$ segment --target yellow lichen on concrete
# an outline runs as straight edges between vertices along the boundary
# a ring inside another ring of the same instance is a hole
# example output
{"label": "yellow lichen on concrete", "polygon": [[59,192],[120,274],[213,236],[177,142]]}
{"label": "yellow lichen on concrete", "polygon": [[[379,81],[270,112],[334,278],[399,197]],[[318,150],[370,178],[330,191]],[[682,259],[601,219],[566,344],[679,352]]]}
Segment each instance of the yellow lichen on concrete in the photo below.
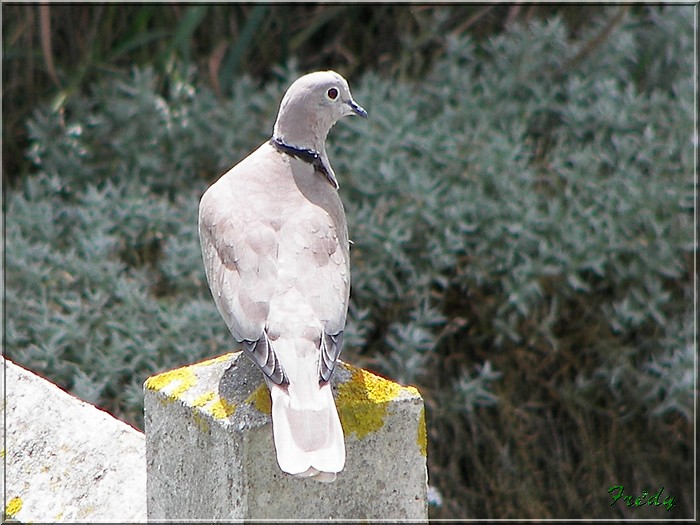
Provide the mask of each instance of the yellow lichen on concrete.
{"label": "yellow lichen on concrete", "polygon": [[401,386],[401,388],[405,390],[415,396],[421,397],[420,394],[420,393],[416,387],[410,386]]}
{"label": "yellow lichen on concrete", "polygon": [[234,413],[236,409],[235,405],[222,398],[213,391],[209,391],[202,394],[195,399],[192,403],[192,407],[203,407],[204,411],[216,419],[222,419],[228,417]]}
{"label": "yellow lichen on concrete", "polygon": [[421,453],[424,457],[427,457],[427,431],[425,417],[425,408],[423,407],[420,412],[418,424],[417,441],[418,446]]}
{"label": "yellow lichen on concrete", "polygon": [[13,497],[15,498],[10,499],[7,504],[4,512],[6,518],[12,518],[21,511],[23,504],[22,498],[17,497]]}
{"label": "yellow lichen on concrete", "polygon": [[[147,379],[145,383],[146,388],[166,394],[170,399],[178,399],[188,390],[196,384],[197,379],[191,367],[184,367],[156,375]],[[177,383],[177,386],[169,392],[165,392],[173,383]]]}
{"label": "yellow lichen on concrete", "polygon": [[205,416],[203,416],[201,412],[197,411],[192,411],[192,417],[194,422],[198,429],[203,433],[208,433],[209,429],[209,426]]}
{"label": "yellow lichen on concrete", "polygon": [[360,440],[371,433],[379,430],[383,427],[389,402],[395,399],[403,389],[418,392],[412,387],[405,387],[364,370],[345,364],[352,374],[350,380],[339,386],[337,407],[345,435],[355,433]]}
{"label": "yellow lichen on concrete", "polygon": [[247,403],[251,403],[260,412],[271,416],[272,405],[271,407],[271,399],[269,390],[265,384],[261,384],[246,400]]}
{"label": "yellow lichen on concrete", "polygon": [[202,407],[210,402],[216,397],[216,393],[212,391],[203,393],[199,396],[192,402],[192,406],[197,407]]}
{"label": "yellow lichen on concrete", "polygon": [[[196,370],[200,368],[227,361],[231,359],[234,354],[229,353],[218,357],[209,359],[187,366],[177,369],[168,371],[151,377],[146,380],[145,385],[147,389],[161,392],[173,399],[179,399],[187,391],[197,384],[197,379]],[[165,392],[174,382],[178,382],[177,386],[169,392]],[[198,407],[204,405],[194,405]]]}
{"label": "yellow lichen on concrete", "polygon": [[219,420],[224,419],[230,416],[234,413],[236,409],[236,405],[232,403],[229,403],[226,399],[222,398],[218,395],[216,395],[212,403],[208,406],[207,410],[214,418]]}

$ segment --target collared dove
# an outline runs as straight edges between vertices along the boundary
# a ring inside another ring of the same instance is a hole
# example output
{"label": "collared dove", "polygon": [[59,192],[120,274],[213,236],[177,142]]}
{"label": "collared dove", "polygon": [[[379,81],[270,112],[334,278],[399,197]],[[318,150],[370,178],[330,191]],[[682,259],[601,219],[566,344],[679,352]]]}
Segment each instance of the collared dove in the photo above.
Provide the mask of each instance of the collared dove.
{"label": "collared dove", "polygon": [[226,173],[203,194],[199,209],[199,232],[207,280],[219,312],[246,355],[260,368],[271,393],[273,436],[279,467],[287,473],[332,482],[345,464],[344,436],[329,382],[342,346],[350,289],[349,244],[345,214],[337,191],[338,183],[327,156],[325,142],[330,128],[343,116],[354,114],[367,118],[367,112],[353,100],[346,79],[331,70],[305,74],[290,86],[280,105],[272,137]]}

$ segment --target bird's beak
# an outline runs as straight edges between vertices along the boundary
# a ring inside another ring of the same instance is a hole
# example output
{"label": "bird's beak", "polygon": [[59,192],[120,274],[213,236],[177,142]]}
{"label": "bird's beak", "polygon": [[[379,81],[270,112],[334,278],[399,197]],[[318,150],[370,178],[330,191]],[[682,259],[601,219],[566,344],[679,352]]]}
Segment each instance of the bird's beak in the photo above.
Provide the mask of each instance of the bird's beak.
{"label": "bird's beak", "polygon": [[355,114],[363,118],[368,118],[368,115],[366,111],[353,100],[351,98],[347,103],[349,106],[353,114]]}

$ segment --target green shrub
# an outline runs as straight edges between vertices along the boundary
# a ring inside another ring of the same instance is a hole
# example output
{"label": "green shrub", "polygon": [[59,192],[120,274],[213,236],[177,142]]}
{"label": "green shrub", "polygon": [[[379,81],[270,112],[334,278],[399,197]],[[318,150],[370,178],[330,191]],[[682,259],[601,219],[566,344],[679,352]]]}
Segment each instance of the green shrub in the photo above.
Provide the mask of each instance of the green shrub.
{"label": "green shrub", "polygon": [[[442,495],[442,504],[431,508],[432,517],[582,518],[688,516],[692,508],[693,342],[693,132],[693,39],[690,7],[675,7],[631,17],[590,56],[572,62],[578,50],[560,19],[523,26],[480,43],[453,37],[425,80],[412,83],[369,73],[350,81],[356,99],[370,112],[370,121],[346,119],[331,131],[329,151],[338,176],[350,226],[353,285],[344,359],[420,388],[428,408],[430,481]],[[68,98],[60,110],[38,109],[29,125],[34,173],[6,195],[6,342],[9,357],[139,426],[142,422],[142,382],[148,375],[230,350],[234,345],[206,289],[196,231],[197,201],[209,183],[270,134],[281,92],[298,73],[293,67],[276,71],[276,80],[261,88],[246,77],[235,79],[232,97],[218,100],[187,68],[177,66],[165,77],[137,68],[129,78],[104,78],[87,95]],[[669,514],[611,505],[607,489],[618,483],[637,493],[664,485],[678,500]]]}
{"label": "green shrub", "polygon": [[[418,382],[429,404],[431,478],[444,492],[446,507],[433,515],[447,517],[466,512],[475,517],[637,516],[632,509],[605,507],[606,489],[618,480],[641,491],[649,484],[670,485],[691,508],[691,441],[694,403],[692,278],[694,196],[693,177],[693,128],[692,29],[687,8],[630,21],[590,59],[567,71],[572,51],[564,26],[557,20],[518,29],[478,47],[468,40],[451,41],[447,54],[424,83],[396,86],[367,75],[356,97],[368,105],[373,124],[366,132],[358,125],[359,143],[350,142],[350,130],[338,141],[347,150],[338,158],[354,160],[348,206],[353,226],[354,301],[371,310],[364,355],[391,377]],[[349,151],[369,142],[367,155]],[[563,487],[550,501],[552,486]],[[652,56],[648,48],[665,50]],[[656,458],[640,466],[643,457]]]}

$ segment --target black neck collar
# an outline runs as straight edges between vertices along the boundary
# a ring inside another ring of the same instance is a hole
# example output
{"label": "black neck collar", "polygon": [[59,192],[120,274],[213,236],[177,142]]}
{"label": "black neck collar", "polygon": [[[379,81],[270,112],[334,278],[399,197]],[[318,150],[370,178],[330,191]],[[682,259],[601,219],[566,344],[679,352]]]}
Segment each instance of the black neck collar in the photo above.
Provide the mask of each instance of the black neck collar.
{"label": "black neck collar", "polygon": [[321,155],[318,151],[308,148],[301,148],[296,146],[292,146],[285,143],[278,138],[272,137],[269,143],[279,151],[286,154],[297,158],[311,165],[318,171],[327,177],[329,181],[333,182],[332,177],[322,162]]}

